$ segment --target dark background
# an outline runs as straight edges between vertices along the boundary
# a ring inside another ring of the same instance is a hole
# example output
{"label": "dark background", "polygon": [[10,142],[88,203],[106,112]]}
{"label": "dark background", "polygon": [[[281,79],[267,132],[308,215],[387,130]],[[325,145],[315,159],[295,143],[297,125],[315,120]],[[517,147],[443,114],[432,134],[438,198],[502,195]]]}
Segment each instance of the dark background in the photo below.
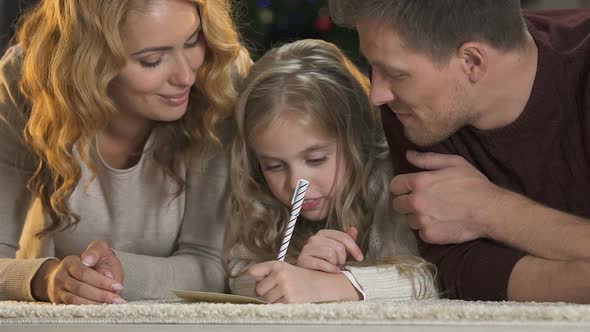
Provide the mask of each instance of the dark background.
{"label": "dark background", "polygon": [[[274,45],[302,38],[321,38],[339,45],[356,63],[364,64],[358,52],[358,40],[356,32],[334,26],[330,19],[326,0],[234,0],[236,18],[245,43],[251,51],[255,60],[267,50]],[[20,13],[39,0],[0,0],[0,54],[3,54],[13,35],[15,24]],[[584,7],[590,7],[590,0],[522,0],[523,7],[530,8]]]}

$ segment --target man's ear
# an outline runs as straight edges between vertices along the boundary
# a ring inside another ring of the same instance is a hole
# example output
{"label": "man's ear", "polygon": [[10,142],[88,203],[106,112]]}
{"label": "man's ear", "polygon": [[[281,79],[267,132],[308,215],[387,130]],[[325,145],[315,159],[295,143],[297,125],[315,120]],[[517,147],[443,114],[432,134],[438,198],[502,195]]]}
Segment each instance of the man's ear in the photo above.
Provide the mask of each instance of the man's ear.
{"label": "man's ear", "polygon": [[486,75],[489,64],[489,59],[487,49],[483,44],[475,42],[469,42],[462,45],[457,51],[457,56],[461,62],[461,67],[471,83],[477,83]]}

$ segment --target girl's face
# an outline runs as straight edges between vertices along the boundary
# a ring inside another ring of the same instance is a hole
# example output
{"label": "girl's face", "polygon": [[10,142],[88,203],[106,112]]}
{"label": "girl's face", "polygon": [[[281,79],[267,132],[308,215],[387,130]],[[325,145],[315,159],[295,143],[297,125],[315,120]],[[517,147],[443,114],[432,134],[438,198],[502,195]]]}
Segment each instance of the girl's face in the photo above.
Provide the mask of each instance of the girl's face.
{"label": "girl's face", "polygon": [[122,30],[122,38],[127,54],[127,64],[109,85],[109,93],[122,114],[147,120],[172,121],[179,119],[186,112],[190,89],[195,83],[197,70],[204,61],[205,43],[201,30],[201,22],[198,10],[193,3],[185,0],[160,0],[155,2],[145,11],[136,11],[130,13]]}
{"label": "girl's face", "polygon": [[314,126],[291,119],[285,119],[265,128],[255,136],[251,146],[257,158],[264,177],[272,194],[285,206],[290,207],[292,197],[299,179],[307,179],[310,183],[302,208],[301,213],[308,220],[319,221],[327,218],[330,206],[336,189],[339,185],[346,170],[344,161],[337,152],[337,139]]}

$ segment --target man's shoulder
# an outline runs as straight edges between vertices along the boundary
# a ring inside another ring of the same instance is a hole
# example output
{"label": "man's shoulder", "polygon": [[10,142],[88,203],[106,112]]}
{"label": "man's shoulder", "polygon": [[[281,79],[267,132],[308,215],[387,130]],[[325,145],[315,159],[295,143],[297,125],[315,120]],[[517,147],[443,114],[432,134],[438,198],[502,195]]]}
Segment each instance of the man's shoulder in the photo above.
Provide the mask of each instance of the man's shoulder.
{"label": "man's shoulder", "polygon": [[559,54],[569,55],[581,51],[590,52],[590,8],[578,8],[576,9],[542,10],[532,11],[523,11],[523,15],[527,24],[528,29],[531,33],[536,41],[552,49]]}

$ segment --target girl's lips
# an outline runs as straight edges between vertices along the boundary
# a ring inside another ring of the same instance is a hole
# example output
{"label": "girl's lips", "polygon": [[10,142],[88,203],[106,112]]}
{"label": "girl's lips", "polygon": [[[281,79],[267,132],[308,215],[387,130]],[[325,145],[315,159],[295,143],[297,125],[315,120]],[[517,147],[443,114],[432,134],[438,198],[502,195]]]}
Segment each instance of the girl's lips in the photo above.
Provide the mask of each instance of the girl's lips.
{"label": "girl's lips", "polygon": [[186,103],[189,97],[190,91],[190,89],[186,89],[188,90],[183,93],[178,95],[160,95],[161,98],[168,104],[174,106],[180,106]]}
{"label": "girl's lips", "polygon": [[321,202],[321,199],[319,198],[315,199],[305,199],[302,205],[302,209],[303,211],[307,211],[312,210],[318,207]]}

